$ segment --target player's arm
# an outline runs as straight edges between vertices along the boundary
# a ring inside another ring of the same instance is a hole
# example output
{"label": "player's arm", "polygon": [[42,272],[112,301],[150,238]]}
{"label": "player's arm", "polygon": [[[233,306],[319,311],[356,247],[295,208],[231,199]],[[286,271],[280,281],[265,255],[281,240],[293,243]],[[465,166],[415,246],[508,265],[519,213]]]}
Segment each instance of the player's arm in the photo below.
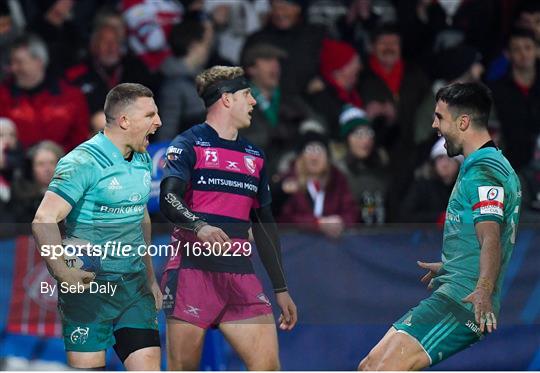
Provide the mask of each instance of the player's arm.
{"label": "player's arm", "polygon": [[505,193],[502,181],[491,172],[479,172],[476,179],[468,180],[465,188],[472,210],[472,215],[476,233],[480,248],[479,277],[474,291],[462,300],[466,302],[473,303],[476,322],[480,324],[481,333],[486,329],[489,333],[496,329],[497,322],[492,303],[492,296],[500,270],[502,250],[500,239],[501,231],[500,226],[504,221],[504,201]]}
{"label": "player's arm", "polygon": [[[143,260],[145,264],[147,277],[147,282],[150,289],[153,294],[155,299],[156,309],[161,309],[163,297],[156,279],[151,256],[148,254],[148,250],[145,250],[145,255],[143,256]],[[144,210],[144,215],[142,225],[143,232],[144,238],[147,248],[151,243],[151,220],[146,206]]]}
{"label": "player's arm", "polygon": [[51,275],[60,282],[65,282],[71,285],[75,285],[79,283],[85,283],[87,288],[90,285],[86,284],[96,276],[92,273],[73,268],[68,268],[62,257],[54,256],[55,248],[62,249],[61,235],[58,224],[61,221],[68,215],[72,208],[71,204],[54,192],[47,191],[35,215],[32,225],[32,230],[39,252],[44,259]]}
{"label": "player's arm", "polygon": [[230,240],[228,236],[219,228],[209,225],[206,221],[190,210],[183,198],[187,188],[187,183],[183,180],[177,177],[167,177],[160,183],[160,209],[167,219],[179,227],[193,231],[200,240],[204,242],[217,243],[221,244]]}
{"label": "player's arm", "polygon": [[281,254],[281,247],[277,227],[273,217],[270,205],[264,207],[251,209],[252,230],[259,255],[264,266],[270,278],[276,297],[277,302],[283,312],[280,318],[280,328],[284,330],[291,330],[295,325],[297,321],[297,309],[289,294],[282,265]]}
{"label": "player's arm", "polygon": [[482,333],[487,326],[487,331],[491,332],[496,329],[497,325],[496,317],[493,311],[492,302],[492,295],[500,270],[502,251],[500,241],[500,226],[498,222],[485,220],[476,223],[475,228],[478,240],[480,244],[480,274],[474,291],[464,299],[464,301],[473,303],[475,308],[475,316],[476,322],[480,324],[480,329]]}

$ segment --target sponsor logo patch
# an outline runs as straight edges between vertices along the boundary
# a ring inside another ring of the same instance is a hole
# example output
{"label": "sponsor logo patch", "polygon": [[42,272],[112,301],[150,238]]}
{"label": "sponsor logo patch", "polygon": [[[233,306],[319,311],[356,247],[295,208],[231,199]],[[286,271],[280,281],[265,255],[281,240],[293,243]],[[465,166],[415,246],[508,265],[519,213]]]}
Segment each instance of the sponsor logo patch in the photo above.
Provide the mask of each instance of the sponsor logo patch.
{"label": "sponsor logo patch", "polygon": [[219,157],[218,150],[213,148],[209,148],[204,150],[204,163],[205,167],[216,168],[220,167],[219,166]]}
{"label": "sponsor logo patch", "polygon": [[119,182],[116,177],[113,177],[113,178],[109,184],[108,187],[109,190],[119,190],[123,188],[121,184]]}
{"label": "sponsor logo patch", "polygon": [[231,161],[227,161],[227,165],[226,168],[231,170],[235,170],[239,171],[240,170],[238,166],[238,162]]}
{"label": "sponsor logo patch", "polygon": [[474,205],[472,209],[475,210],[479,209],[482,215],[486,214],[502,216],[504,215],[504,188],[499,186],[482,186],[478,188],[479,202]]}
{"label": "sponsor logo patch", "polygon": [[173,146],[169,146],[166,151],[167,157],[167,159],[173,161],[173,160],[177,160],[182,153],[183,151],[184,150]]}
{"label": "sponsor logo patch", "polygon": [[199,318],[199,313],[200,309],[196,307],[189,305],[187,305],[185,311],[184,309],[184,313],[186,313],[192,316]]}
{"label": "sponsor logo patch", "polygon": [[168,286],[166,286],[164,290],[163,297],[163,303],[162,305],[163,309],[169,309],[173,308],[174,304],[174,297],[170,290]]}
{"label": "sponsor logo patch", "polygon": [[198,146],[204,147],[208,147],[211,146],[210,142],[204,141],[203,142],[202,138],[200,138],[194,142]]}
{"label": "sponsor logo patch", "polygon": [[244,150],[246,153],[251,154],[257,156],[261,156],[261,153],[253,148],[251,145],[247,145],[249,146],[244,149]]}

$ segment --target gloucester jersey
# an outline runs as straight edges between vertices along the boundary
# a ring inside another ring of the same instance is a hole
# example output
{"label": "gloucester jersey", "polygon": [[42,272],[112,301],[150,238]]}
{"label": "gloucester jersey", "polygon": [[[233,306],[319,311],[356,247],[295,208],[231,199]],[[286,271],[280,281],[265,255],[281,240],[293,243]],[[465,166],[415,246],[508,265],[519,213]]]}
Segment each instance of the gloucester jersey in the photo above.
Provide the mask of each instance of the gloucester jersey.
{"label": "gloucester jersey", "polygon": [[[232,244],[229,254],[244,252],[249,245],[248,236],[251,209],[267,206],[272,202],[266,172],[264,155],[262,151],[239,136],[234,140],[222,139],[210,125],[204,123],[192,127],[175,138],[166,151],[165,177],[176,177],[187,183],[188,187],[183,197],[186,206],[198,216],[211,225],[221,228],[231,238]],[[253,269],[248,255],[227,256],[219,255],[196,255],[197,251],[192,250],[192,245],[196,240],[193,233],[177,227],[172,234],[182,251],[181,268],[194,268],[218,272],[253,273]],[[169,262],[168,268],[178,268],[180,264],[180,256],[172,256]]]}

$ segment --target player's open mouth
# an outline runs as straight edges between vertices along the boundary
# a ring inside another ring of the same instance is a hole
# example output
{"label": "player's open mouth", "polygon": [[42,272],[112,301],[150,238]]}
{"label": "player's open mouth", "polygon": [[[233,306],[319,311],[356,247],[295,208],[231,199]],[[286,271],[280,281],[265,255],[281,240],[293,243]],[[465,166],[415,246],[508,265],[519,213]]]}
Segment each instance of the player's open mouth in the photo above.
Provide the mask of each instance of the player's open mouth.
{"label": "player's open mouth", "polygon": [[150,141],[149,142],[150,137],[154,135],[157,130],[157,129],[152,132],[150,132],[145,136],[145,140],[148,145]]}

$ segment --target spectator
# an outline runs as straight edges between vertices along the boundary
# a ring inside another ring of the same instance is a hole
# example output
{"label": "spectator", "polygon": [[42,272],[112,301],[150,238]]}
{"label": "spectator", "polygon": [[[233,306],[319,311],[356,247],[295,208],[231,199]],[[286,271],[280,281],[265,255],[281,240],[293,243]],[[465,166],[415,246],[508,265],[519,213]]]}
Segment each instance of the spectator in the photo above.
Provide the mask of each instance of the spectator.
{"label": "spectator", "polygon": [[540,222],[540,134],[536,140],[536,145],[533,159],[524,169],[522,173],[523,201],[523,212],[520,220],[523,222],[533,222],[537,223]]}
{"label": "spectator", "polygon": [[[514,23],[515,28],[527,29],[533,32],[537,45],[540,45],[540,3],[536,0],[527,0],[521,2],[518,7]],[[487,81],[494,81],[504,77],[510,68],[510,63],[507,52],[503,51],[500,55],[493,60],[489,66],[486,78]],[[537,58],[540,58],[540,48],[537,48]]]}
{"label": "spectator", "polygon": [[159,103],[160,115],[165,125],[158,131],[156,139],[170,142],[176,135],[194,125],[204,121],[206,116],[206,109],[204,103],[197,93],[195,77],[205,66],[208,58],[213,38],[212,25],[206,21],[189,19],[179,24],[174,26],[170,35],[169,42],[173,55],[167,58],[161,66],[161,71],[164,77],[161,89]]}
{"label": "spectator", "polygon": [[447,204],[459,171],[461,156],[452,158],[448,157],[445,145],[445,140],[441,137],[434,145],[431,151],[427,175],[423,175],[414,181],[408,192],[405,196],[401,209],[401,220],[405,222],[418,223],[444,223]]}
{"label": "spectator", "polygon": [[311,24],[316,24],[324,26],[328,30],[330,35],[336,36],[335,26],[337,19],[347,14],[348,7],[345,0],[311,0],[306,10],[306,14],[307,22]]}
{"label": "spectator", "polygon": [[67,70],[66,75],[69,82],[80,87],[86,98],[89,109],[92,114],[103,109],[106,95],[116,84],[127,82],[136,82],[152,88],[157,85],[156,79],[151,76],[145,65],[132,55],[125,53],[122,47],[123,41],[118,33],[118,29],[112,25],[106,24],[100,24],[94,31],[91,37],[88,57],[80,63]]}
{"label": "spectator", "polygon": [[0,88],[0,116],[8,117],[16,124],[20,142],[27,148],[45,139],[49,139],[63,146],[66,151],[70,150],[86,139],[88,135],[89,117],[87,105],[83,95],[78,88],[70,86],[62,80],[53,76],[46,71],[49,60],[46,47],[42,40],[36,36],[30,35],[25,35],[15,41],[10,50],[10,64],[13,78],[5,82]]}
{"label": "spectator", "polygon": [[416,147],[419,147],[419,156],[422,160],[427,155],[436,139],[437,134],[432,128],[434,108],[436,104],[435,97],[436,92],[441,88],[447,85],[457,82],[479,82],[484,71],[484,68],[481,62],[481,55],[475,48],[461,44],[460,46],[449,48],[441,52],[436,56],[434,64],[434,80],[431,87],[431,90],[427,93],[416,111],[414,119],[414,142]]}
{"label": "spectator", "polygon": [[28,25],[28,30],[42,37],[46,44],[49,52],[50,60],[50,68],[54,74],[58,74],[63,73],[64,69],[74,64],[80,57],[84,48],[83,41],[84,37],[73,16],[76,3],[74,0],[46,0],[36,2],[35,6],[37,11],[35,17],[30,18]]}
{"label": "spectator", "polygon": [[356,221],[357,217],[356,205],[349,188],[346,177],[335,167],[330,163],[328,145],[326,137],[314,132],[308,132],[299,140],[299,156],[295,163],[294,169],[287,175],[283,179],[280,192],[289,195],[283,206],[280,218],[281,223],[288,223],[300,228],[319,231],[328,236],[336,238],[340,236],[347,227],[351,227]]}
{"label": "spectator", "polygon": [[98,11],[96,15],[94,16],[92,29],[96,30],[105,25],[113,27],[116,31],[120,40],[122,41],[122,48],[127,48],[127,28],[124,20],[121,13],[117,11],[114,7],[102,6]]}
{"label": "spectator", "polygon": [[388,166],[388,157],[384,149],[376,146],[375,133],[365,111],[347,105],[340,116],[341,137],[346,140],[347,150],[345,157],[338,162],[337,166],[347,177],[350,188],[358,204],[358,209],[360,213],[359,220],[366,224],[383,224],[385,220],[385,200],[389,184],[390,176]]}
{"label": "spectator", "polygon": [[[429,83],[423,72],[414,65],[403,60],[401,53],[401,37],[394,25],[385,25],[376,31],[372,37],[371,53],[365,71],[361,74],[359,83],[360,93],[365,102],[368,115],[373,110],[371,106],[385,106],[380,114],[374,116],[378,133],[385,136],[379,139],[390,150],[403,144],[410,148],[412,137],[412,124],[415,110],[429,89]],[[391,127],[386,134],[377,126]],[[400,158],[403,153],[398,152]]]}
{"label": "spectator", "polygon": [[[348,8],[345,14],[336,20],[335,29],[335,37],[352,45],[359,53],[362,60],[367,60],[371,34],[384,23],[395,22],[395,11],[391,3],[385,7],[381,7],[379,3],[376,10],[373,0],[350,0]],[[386,8],[382,12],[381,8]]]}
{"label": "spectator", "polygon": [[174,0],[121,0],[121,8],[123,16],[127,26],[129,46],[136,56],[142,60],[151,72],[157,71],[159,67],[166,57],[170,55],[170,50],[167,43],[168,36],[173,26],[181,22],[184,14],[184,8],[181,2]]}
{"label": "spectator", "polygon": [[93,113],[90,119],[90,133],[89,138],[94,136],[96,134],[104,129],[106,125],[106,118],[105,114],[103,110]]}
{"label": "spectator", "polygon": [[51,141],[44,141],[31,148],[28,152],[28,159],[27,174],[25,178],[20,178],[15,181],[12,210],[17,222],[22,223],[29,223],[31,222],[40,203],[54,174],[56,165],[64,153],[60,146]]}
{"label": "spectator", "polygon": [[285,50],[289,56],[288,63],[284,65],[281,78],[281,85],[283,94],[305,94],[313,83],[318,71],[320,50],[325,31],[323,27],[306,24],[303,20],[302,11],[307,2],[306,0],[271,0],[271,8],[269,22],[266,27],[248,37],[242,53],[248,50],[252,45],[261,43],[270,44]]}
{"label": "spectator", "polygon": [[[414,65],[402,58],[401,51],[401,37],[394,25],[385,25],[376,31],[372,37],[372,51],[366,68],[360,76],[359,86],[360,94],[365,103],[366,111],[373,122],[377,135],[378,142],[389,151],[390,160],[393,174],[395,179],[392,183],[394,190],[390,199],[387,211],[392,212],[396,211],[396,206],[411,180],[412,173],[417,164],[417,155],[414,146],[414,116],[417,108],[429,90],[429,83],[425,74]],[[380,113],[374,116],[371,112]],[[402,156],[407,153],[407,157]]]}
{"label": "spectator", "polygon": [[243,67],[250,82],[251,92],[257,103],[252,113],[251,125],[247,128],[240,131],[241,135],[245,137],[260,148],[269,156],[267,168],[269,175],[273,175],[283,155],[288,152],[293,150],[294,142],[290,140],[299,137],[299,129],[301,122],[313,117],[312,111],[299,95],[283,95],[280,85],[281,67],[280,60],[286,58],[286,52],[269,44],[254,45],[244,54]]}
{"label": "spectator", "polygon": [[324,39],[323,41],[320,59],[320,72],[325,85],[323,90],[309,96],[309,101],[311,105],[325,120],[327,127],[327,132],[335,139],[339,139],[339,117],[344,105],[352,105],[358,108],[364,107],[356,86],[362,66],[358,53],[348,44],[344,42],[328,39]]}
{"label": "spectator", "polygon": [[259,30],[263,25],[270,8],[268,0],[260,0],[256,1],[244,0],[213,0],[205,2],[205,10],[210,14],[216,33],[217,51],[220,57],[235,64],[239,64],[241,51],[247,36]]}
{"label": "spectator", "polygon": [[415,0],[416,6],[409,1],[395,1],[399,25],[403,36],[404,48],[404,55],[409,59],[413,59],[418,63],[428,60],[427,57],[444,49],[456,46],[460,44],[465,44],[475,47],[484,56],[492,56],[499,40],[500,25],[497,23],[500,10],[500,1],[486,0],[457,0],[447,1]]}
{"label": "spectator", "polygon": [[9,118],[0,118],[0,212],[0,223],[6,223],[13,220],[11,212],[8,206],[12,196],[12,184],[14,179],[17,178],[23,163],[24,157],[24,153],[17,139],[16,126]]}
{"label": "spectator", "polygon": [[[20,19],[17,23],[17,18],[12,15],[14,12],[13,7],[19,5],[18,2],[13,2],[9,3],[3,0],[0,4],[0,83],[8,72],[9,56],[9,46],[13,41],[21,32],[23,28],[23,23]],[[20,7],[17,7],[18,13],[22,14]]]}
{"label": "spectator", "polygon": [[493,92],[495,110],[500,123],[501,131],[505,154],[514,168],[517,172],[531,161],[536,138],[540,132],[540,75],[539,70],[540,66],[536,59],[536,45],[534,35],[530,30],[516,29],[510,35],[507,46],[507,51],[511,64],[511,69],[504,78],[492,83],[491,87]]}
{"label": "spectator", "polygon": [[540,42],[540,4],[535,0],[524,0],[520,6],[516,19],[516,27],[527,29],[533,32],[537,42]]}

